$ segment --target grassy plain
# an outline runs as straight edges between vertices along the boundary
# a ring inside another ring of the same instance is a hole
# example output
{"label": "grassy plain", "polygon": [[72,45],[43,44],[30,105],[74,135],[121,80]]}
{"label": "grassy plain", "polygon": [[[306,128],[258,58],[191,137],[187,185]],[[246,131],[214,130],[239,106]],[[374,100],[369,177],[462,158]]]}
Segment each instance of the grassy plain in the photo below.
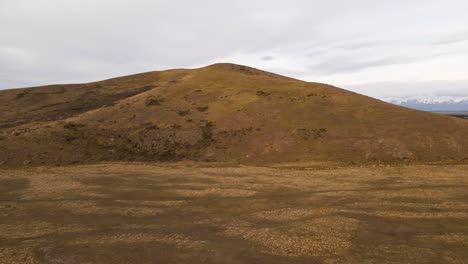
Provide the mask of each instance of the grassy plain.
{"label": "grassy plain", "polygon": [[103,164],[57,167],[32,167],[24,169],[0,169],[0,263],[309,263],[468,263],[468,166],[339,167],[311,165],[291,165],[274,167],[222,166],[211,166],[194,163],[101,163]]}

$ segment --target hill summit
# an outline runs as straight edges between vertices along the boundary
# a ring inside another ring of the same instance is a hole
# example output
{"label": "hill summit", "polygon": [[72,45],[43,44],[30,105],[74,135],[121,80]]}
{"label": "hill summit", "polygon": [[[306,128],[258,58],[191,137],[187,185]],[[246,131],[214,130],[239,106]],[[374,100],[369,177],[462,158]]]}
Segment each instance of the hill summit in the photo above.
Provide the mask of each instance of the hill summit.
{"label": "hill summit", "polygon": [[280,162],[324,161],[352,163],[449,162],[468,162],[468,121],[414,110],[387,103],[325,84],[305,82],[244,66],[231,64],[216,64],[198,69],[181,69],[144,73],[85,84],[56,85],[0,91],[0,164],[9,165],[34,164],[64,164],[100,161],[169,161],[184,160],[233,162],[249,164],[264,164]]}

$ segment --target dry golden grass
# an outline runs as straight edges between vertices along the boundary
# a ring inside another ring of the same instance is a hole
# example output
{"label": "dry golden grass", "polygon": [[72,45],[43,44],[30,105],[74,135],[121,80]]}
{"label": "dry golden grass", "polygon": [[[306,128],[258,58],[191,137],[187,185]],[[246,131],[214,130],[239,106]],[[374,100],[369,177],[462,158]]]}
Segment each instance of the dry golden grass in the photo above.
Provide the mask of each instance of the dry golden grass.
{"label": "dry golden grass", "polygon": [[275,168],[242,166],[236,167],[204,167],[199,164],[181,163],[149,164],[137,163],[105,163],[93,165],[58,167],[41,167],[24,170],[0,170],[0,263],[249,263],[466,263],[468,246],[468,166],[412,166],[361,168],[327,168],[295,165]]}
{"label": "dry golden grass", "polygon": [[198,190],[184,189],[186,190],[175,189],[172,191],[179,195],[183,197],[202,197],[206,196],[229,197],[248,197],[253,195],[256,193],[255,191],[239,189],[232,189],[212,188],[207,188],[209,189]]}
{"label": "dry golden grass", "polygon": [[352,244],[350,240],[355,232],[358,225],[358,221],[354,219],[333,216],[335,217],[324,217],[299,223],[294,227],[284,230],[278,230],[275,228],[253,228],[247,223],[240,225],[228,226],[223,234],[230,236],[239,236],[248,241],[250,241],[262,246],[268,253],[281,256],[301,257],[308,256],[325,256],[342,255]]}
{"label": "dry golden grass", "polygon": [[334,209],[326,208],[315,208],[311,209],[301,208],[284,208],[280,209],[267,211],[264,211],[252,214],[253,219],[259,219],[273,221],[289,221],[298,220],[303,218],[318,217],[334,213]]}
{"label": "dry golden grass", "polygon": [[155,242],[169,245],[175,247],[179,249],[195,249],[199,250],[206,247],[207,242],[203,241],[197,241],[183,235],[179,234],[162,235],[160,234],[134,233],[120,233],[115,235],[109,236],[92,236],[82,239],[74,240],[67,244],[70,245],[76,245],[93,246],[103,244],[125,243],[129,244],[137,242],[139,243],[146,242]]}

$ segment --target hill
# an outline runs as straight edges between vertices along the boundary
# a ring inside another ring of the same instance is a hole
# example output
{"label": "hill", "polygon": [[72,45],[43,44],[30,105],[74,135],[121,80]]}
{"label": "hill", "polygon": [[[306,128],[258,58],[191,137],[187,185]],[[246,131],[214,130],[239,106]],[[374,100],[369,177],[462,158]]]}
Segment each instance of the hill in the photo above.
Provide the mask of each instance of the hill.
{"label": "hill", "polygon": [[304,161],[326,161],[350,163],[451,162],[468,162],[468,122],[464,120],[400,107],[325,84],[305,82],[244,66],[229,64],[217,64],[202,68],[151,72],[84,84],[56,85],[0,91],[0,163],[6,165],[35,164],[65,164],[112,160],[170,161],[183,160],[233,162],[252,164]]}

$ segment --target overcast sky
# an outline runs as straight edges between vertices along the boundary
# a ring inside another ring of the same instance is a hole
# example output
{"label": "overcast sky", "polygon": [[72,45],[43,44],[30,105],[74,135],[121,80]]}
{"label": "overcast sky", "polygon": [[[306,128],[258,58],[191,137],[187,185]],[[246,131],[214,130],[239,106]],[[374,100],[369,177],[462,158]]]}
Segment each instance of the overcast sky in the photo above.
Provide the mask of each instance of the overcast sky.
{"label": "overcast sky", "polygon": [[468,97],[468,1],[464,0],[291,0],[285,1],[263,0],[233,1],[211,0],[98,0],[0,0],[0,89],[57,83],[86,82],[145,71],[197,67],[219,62],[231,62],[247,65],[309,81],[324,82],[380,98],[424,95]]}

